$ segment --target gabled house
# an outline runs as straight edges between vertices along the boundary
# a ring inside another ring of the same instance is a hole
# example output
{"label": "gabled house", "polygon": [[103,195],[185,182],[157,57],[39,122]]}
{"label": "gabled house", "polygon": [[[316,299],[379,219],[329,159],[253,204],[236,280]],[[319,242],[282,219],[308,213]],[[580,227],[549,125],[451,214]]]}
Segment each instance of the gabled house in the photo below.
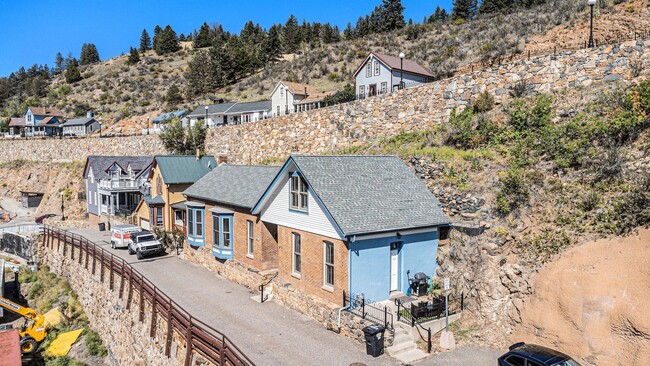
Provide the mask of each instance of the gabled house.
{"label": "gabled house", "polygon": [[71,119],[62,124],[62,128],[63,136],[82,136],[96,131],[100,129],[100,123],[94,119],[92,112],[88,112],[86,118],[81,118]]}
{"label": "gabled house", "polygon": [[169,122],[176,118],[180,120],[181,124],[185,126],[187,125],[189,120],[186,116],[188,112],[185,110],[181,110],[177,111],[165,113],[158,116],[152,120],[153,128],[154,132],[157,133],[164,130]]}
{"label": "gabled house", "polygon": [[225,114],[231,119],[233,124],[238,124],[256,122],[270,117],[271,109],[271,100],[263,100],[263,101],[235,103],[231,108],[229,108]]}
{"label": "gabled house", "polygon": [[365,298],[374,301],[386,300],[395,292],[408,292],[408,273],[423,272],[430,276],[435,276],[439,228],[450,226],[450,220],[443,212],[438,200],[397,156],[314,156],[292,155],[285,163],[253,208],[252,215],[259,215],[263,223],[277,225],[278,261],[278,278],[309,294],[318,296],[340,306],[343,293],[363,294]]}
{"label": "gabled house", "polygon": [[25,119],[26,118],[23,117],[19,118],[11,118],[9,123],[8,124],[8,136],[12,137],[16,137],[20,136],[24,137],[25,128],[26,126]]}
{"label": "gabled house", "polygon": [[189,126],[194,126],[199,121],[203,121],[204,125],[209,128],[215,127],[221,125],[233,124],[234,120],[225,113],[236,103],[230,102],[225,102],[204,106],[200,106],[193,111],[187,116],[189,120]]}
{"label": "gabled house", "polygon": [[272,112],[274,117],[320,108],[325,106],[323,102],[324,98],[335,93],[336,91],[322,92],[309,85],[285,81],[280,81],[276,86],[270,95]]}
{"label": "gabled house", "polygon": [[102,221],[102,216],[108,217],[118,215],[128,216],[132,213],[147,188],[146,184],[149,171],[153,158],[149,156],[89,156],[86,160],[83,177],[86,181],[86,197],[87,209],[91,223],[97,223]]}
{"label": "gabled house", "polygon": [[353,75],[355,79],[355,88],[358,99],[388,93],[400,88],[400,82],[403,82],[403,87],[412,87],[433,81],[434,77],[430,70],[412,60],[406,59],[374,52],[371,52],[361,64]]}
{"label": "gabled house", "polygon": [[259,217],[251,214],[251,210],[280,169],[278,167],[236,165],[221,164],[183,192],[187,200],[187,243],[195,250],[209,250],[215,258],[223,260],[233,260],[249,268],[265,271],[277,268],[277,225],[262,222]]}
{"label": "gabled house", "polygon": [[162,227],[166,232],[177,228],[184,231],[186,206],[183,192],[198,180],[217,166],[215,158],[211,156],[171,155],[158,155],[153,158],[153,162],[147,180],[151,188],[150,193],[142,198],[136,209],[136,224],[146,229],[151,229],[155,227]]}
{"label": "gabled house", "polygon": [[20,133],[27,137],[38,136],[46,136],[61,135],[62,132],[61,127],[64,121],[63,113],[59,110],[55,108],[28,107],[25,114],[25,124],[24,131]]}

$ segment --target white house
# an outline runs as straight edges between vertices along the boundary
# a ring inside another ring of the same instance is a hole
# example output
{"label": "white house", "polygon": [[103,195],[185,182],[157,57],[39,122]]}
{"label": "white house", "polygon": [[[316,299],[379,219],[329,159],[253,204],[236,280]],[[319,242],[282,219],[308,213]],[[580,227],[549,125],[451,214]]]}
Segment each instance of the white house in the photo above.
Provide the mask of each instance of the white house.
{"label": "white house", "polygon": [[207,117],[206,126],[211,128],[222,125],[229,125],[254,122],[271,117],[271,101],[264,100],[253,102],[233,102],[214,104],[206,106],[201,106],[197,108],[188,115],[189,125],[192,126],[199,120],[205,121]]}
{"label": "white house", "polygon": [[324,98],[335,93],[335,91],[321,92],[309,85],[285,81],[279,81],[270,96],[272,105],[272,116],[280,116],[308,110],[320,108],[325,105],[323,103]]}
{"label": "white house", "polygon": [[363,98],[383,94],[398,89],[401,81],[403,81],[405,87],[411,87],[423,84],[433,80],[434,76],[431,71],[414,61],[393,56],[372,52],[368,56],[354,73],[356,94],[358,98]]}
{"label": "white house", "polygon": [[92,112],[88,112],[86,118],[71,119],[67,121],[62,125],[63,135],[66,136],[79,136],[89,134],[95,131],[99,130],[100,126],[99,122],[93,118]]}

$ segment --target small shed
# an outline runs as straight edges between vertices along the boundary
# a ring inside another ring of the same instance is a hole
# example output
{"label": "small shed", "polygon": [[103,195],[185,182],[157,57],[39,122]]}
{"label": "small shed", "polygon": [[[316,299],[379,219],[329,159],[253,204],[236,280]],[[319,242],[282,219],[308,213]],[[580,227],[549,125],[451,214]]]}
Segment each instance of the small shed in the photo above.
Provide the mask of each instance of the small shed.
{"label": "small shed", "polygon": [[44,195],[44,193],[24,191],[21,191],[22,199],[22,206],[26,208],[34,208],[39,206],[41,202]]}

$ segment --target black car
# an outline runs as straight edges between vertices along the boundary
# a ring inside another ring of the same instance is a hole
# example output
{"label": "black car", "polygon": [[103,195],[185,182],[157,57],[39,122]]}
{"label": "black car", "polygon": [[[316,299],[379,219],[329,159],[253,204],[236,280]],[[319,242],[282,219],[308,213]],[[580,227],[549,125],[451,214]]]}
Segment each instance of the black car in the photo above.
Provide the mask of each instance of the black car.
{"label": "black car", "polygon": [[520,342],[509,347],[509,351],[503,355],[498,360],[498,365],[501,366],[580,366],[581,365],[567,355],[555,350],[542,346]]}
{"label": "black car", "polygon": [[53,214],[45,214],[40,216],[39,216],[35,218],[35,223],[40,224],[42,223],[44,219],[48,219],[53,217],[57,215]]}

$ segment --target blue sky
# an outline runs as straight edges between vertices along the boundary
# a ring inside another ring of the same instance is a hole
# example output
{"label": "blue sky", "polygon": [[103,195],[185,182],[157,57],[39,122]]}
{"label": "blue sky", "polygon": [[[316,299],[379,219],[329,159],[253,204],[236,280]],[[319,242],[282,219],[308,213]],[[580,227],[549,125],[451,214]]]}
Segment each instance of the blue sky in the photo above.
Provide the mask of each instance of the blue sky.
{"label": "blue sky", "polygon": [[[192,0],[175,1],[169,0],[60,0],[0,0],[0,47],[3,51],[0,60],[0,76],[6,76],[22,66],[28,67],[36,63],[52,65],[57,52],[61,52],[65,58],[69,51],[78,58],[82,43],[94,43],[97,47],[102,60],[127,52],[130,46],[138,47],[141,30],[145,27],[152,36],[154,26],[170,24],[178,33],[188,34],[204,22],[222,24],[229,32],[238,32],[249,18],[266,28],[275,23],[284,23],[290,14],[294,14],[301,22],[303,18],[309,21],[329,22],[343,29],[348,22],[355,24],[357,17],[370,13],[382,0],[324,0],[319,1],[223,0],[202,1]],[[405,18],[420,22],[424,16],[432,13],[437,5],[449,10],[452,0],[402,0],[405,9]]]}

